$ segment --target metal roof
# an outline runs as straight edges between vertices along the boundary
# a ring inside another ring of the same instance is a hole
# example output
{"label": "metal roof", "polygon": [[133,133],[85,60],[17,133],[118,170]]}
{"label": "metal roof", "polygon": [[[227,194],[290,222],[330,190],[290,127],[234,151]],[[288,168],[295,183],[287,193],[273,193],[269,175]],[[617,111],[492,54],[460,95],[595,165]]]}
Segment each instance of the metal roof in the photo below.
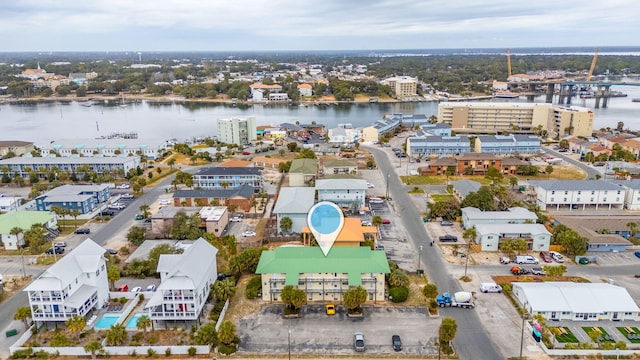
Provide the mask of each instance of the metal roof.
{"label": "metal roof", "polygon": [[603,180],[542,180],[538,181],[529,181],[529,184],[539,187],[548,191],[589,191],[596,190],[594,191],[603,190],[624,190],[623,188]]}
{"label": "metal roof", "polygon": [[309,187],[282,187],[275,205],[273,211],[274,214],[279,214],[308,213],[309,209],[315,204],[315,188]]}
{"label": "metal roof", "polygon": [[458,180],[452,182],[453,188],[464,198],[469,194],[478,191],[482,185],[481,183],[471,180],[464,179]]}
{"label": "metal roof", "polygon": [[195,176],[222,176],[245,175],[262,175],[263,167],[208,167],[202,169],[195,174]]}

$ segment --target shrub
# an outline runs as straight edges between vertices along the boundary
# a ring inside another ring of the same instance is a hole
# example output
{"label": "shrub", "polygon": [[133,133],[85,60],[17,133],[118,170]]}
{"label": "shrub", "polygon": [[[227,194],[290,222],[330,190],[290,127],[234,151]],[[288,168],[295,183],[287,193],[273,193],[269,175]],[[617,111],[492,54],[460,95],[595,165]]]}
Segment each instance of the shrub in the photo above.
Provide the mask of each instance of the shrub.
{"label": "shrub", "polygon": [[148,348],[147,353],[147,357],[155,357],[157,355],[156,351],[152,350],[154,349]]}
{"label": "shrub", "polygon": [[392,287],[389,291],[389,296],[391,301],[395,303],[398,303],[406,301],[408,297],[409,292],[408,288],[399,286],[397,287]]}
{"label": "shrub", "polygon": [[120,300],[119,300],[121,304],[125,304],[127,302],[127,298],[125,297],[121,297]]}
{"label": "shrub", "polygon": [[18,350],[14,352],[11,356],[12,360],[13,359],[29,358],[33,354],[33,350],[32,348],[28,348],[23,350]]}
{"label": "shrub", "polygon": [[133,350],[130,355],[133,357],[137,357],[137,353],[136,350]]}
{"label": "shrub", "polygon": [[246,290],[246,298],[249,299],[256,299],[261,289],[261,276],[255,276],[247,283]]}
{"label": "shrub", "polygon": [[43,350],[40,350],[34,354],[37,359],[48,359],[50,354]]}
{"label": "shrub", "polygon": [[171,356],[171,348],[167,347],[169,348],[166,348],[165,352],[165,356],[167,357]]}
{"label": "shrub", "polygon": [[218,352],[225,355],[229,355],[234,353],[237,351],[237,347],[236,344],[227,345],[222,343],[218,345]]}
{"label": "shrub", "polygon": [[194,347],[190,347],[189,346],[188,351],[189,356],[195,356],[197,351],[198,350]]}

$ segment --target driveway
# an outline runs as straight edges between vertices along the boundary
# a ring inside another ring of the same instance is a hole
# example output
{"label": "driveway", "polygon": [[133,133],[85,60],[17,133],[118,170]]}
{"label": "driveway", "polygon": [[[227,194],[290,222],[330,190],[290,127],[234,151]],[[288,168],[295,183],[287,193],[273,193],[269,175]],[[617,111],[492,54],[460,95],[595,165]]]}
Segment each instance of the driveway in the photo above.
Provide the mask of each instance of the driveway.
{"label": "driveway", "polygon": [[237,333],[240,338],[240,350],[247,352],[258,352],[262,354],[277,353],[287,353],[289,344],[288,339],[291,330],[291,354],[323,354],[344,355],[355,354],[353,340],[353,336],[356,331],[362,331],[365,336],[365,353],[384,354],[397,354],[391,347],[391,336],[395,334],[400,335],[403,343],[402,355],[437,354],[437,349],[434,345],[441,319],[428,317],[424,308],[389,307],[365,307],[365,316],[361,319],[352,319],[347,317],[344,308],[338,306],[338,314],[331,316],[325,314],[323,305],[311,305],[305,306],[300,318],[286,319],[282,317],[283,305],[271,305],[263,308],[262,312],[240,319],[237,324]]}

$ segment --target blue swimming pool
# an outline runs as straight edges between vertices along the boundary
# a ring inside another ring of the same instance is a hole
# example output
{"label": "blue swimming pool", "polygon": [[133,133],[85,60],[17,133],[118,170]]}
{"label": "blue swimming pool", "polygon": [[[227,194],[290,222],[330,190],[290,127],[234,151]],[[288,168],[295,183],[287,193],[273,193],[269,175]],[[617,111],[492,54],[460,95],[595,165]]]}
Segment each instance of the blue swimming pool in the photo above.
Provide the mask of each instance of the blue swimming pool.
{"label": "blue swimming pool", "polygon": [[94,329],[108,329],[117,322],[121,315],[117,314],[105,314],[93,325]]}
{"label": "blue swimming pool", "polygon": [[144,314],[136,314],[131,317],[131,318],[126,324],[126,328],[130,329],[133,328],[137,328],[137,321],[139,317],[143,315]]}

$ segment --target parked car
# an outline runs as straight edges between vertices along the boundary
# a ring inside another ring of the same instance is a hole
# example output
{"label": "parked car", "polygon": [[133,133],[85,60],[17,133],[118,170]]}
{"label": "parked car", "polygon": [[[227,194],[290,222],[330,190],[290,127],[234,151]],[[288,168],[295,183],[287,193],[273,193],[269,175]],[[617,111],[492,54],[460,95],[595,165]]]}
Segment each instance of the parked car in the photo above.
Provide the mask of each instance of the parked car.
{"label": "parked car", "polygon": [[503,292],[502,291],[502,287],[493,282],[489,283],[481,283],[480,286],[480,291],[484,293],[494,292],[499,293]]}
{"label": "parked car", "polygon": [[386,225],[391,224],[391,220],[389,219],[382,219],[382,224]]}
{"label": "parked car", "polygon": [[113,203],[108,206],[109,209],[116,210],[120,210],[126,208],[126,205],[122,203]]}
{"label": "parked car", "polygon": [[109,210],[105,210],[100,213],[101,216],[113,216],[115,215],[115,211]]}
{"label": "parked car", "polygon": [[401,339],[399,335],[392,335],[392,346],[395,352],[396,351],[401,351],[402,349],[402,343]]}
{"label": "parked car", "polygon": [[152,284],[146,287],[145,291],[150,292],[151,292],[155,291],[156,287],[156,285]]}
{"label": "parked car", "polygon": [[532,256],[524,255],[522,256],[516,256],[513,261],[514,263],[521,264],[538,264],[539,262],[539,260]]}
{"label": "parked car", "polygon": [[145,217],[141,214],[136,214],[135,219],[136,220],[143,220],[144,218]]}
{"label": "parked car", "polygon": [[640,251],[635,251],[634,254],[637,258],[640,258]]}
{"label": "parked car", "polygon": [[118,291],[121,292],[128,292],[129,288],[127,284],[123,284],[119,286]]}
{"label": "parked car", "polygon": [[66,248],[67,244],[64,242],[57,242],[56,244],[55,242],[55,247],[59,247]]}
{"label": "parked car", "polygon": [[354,347],[356,352],[364,352],[365,350],[365,343],[364,334],[361,332],[355,332],[354,335]]}
{"label": "parked car", "polygon": [[361,226],[373,226],[371,221],[364,220],[362,221],[361,222]]}
{"label": "parked car", "polygon": [[589,259],[585,257],[581,257],[578,261],[579,264],[584,265],[590,264],[590,260]]}
{"label": "parked car", "polygon": [[113,255],[117,255],[118,253],[118,251],[114,249],[106,249],[107,253]]}
{"label": "parked car", "polygon": [[139,287],[135,287],[131,289],[131,292],[136,293],[140,292],[142,289],[142,288],[138,286]]}
{"label": "parked car", "polygon": [[329,315],[335,315],[336,313],[336,309],[334,304],[329,304],[325,305],[326,314]]}
{"label": "parked car", "polygon": [[55,247],[51,248],[48,248],[45,252],[45,254],[49,254],[51,255],[55,253],[56,254],[64,254],[64,250],[65,251],[63,247]]}
{"label": "parked car", "polygon": [[243,219],[237,216],[233,216],[235,217],[230,218],[230,222],[241,222],[242,220]]}
{"label": "parked car", "polygon": [[500,258],[500,263],[503,264],[509,264],[511,261],[512,260],[507,257],[504,257],[504,256]]}
{"label": "parked car", "polygon": [[366,184],[368,188],[374,188],[375,186],[371,183],[367,182],[367,184]]}
{"label": "parked car", "polygon": [[441,221],[441,226],[453,226],[453,222],[449,221]]}
{"label": "parked car", "polygon": [[256,234],[256,232],[252,231],[245,231],[242,233],[243,237],[248,237],[257,235]]}
{"label": "parked car", "polygon": [[163,200],[159,200],[159,204],[162,205],[170,205],[171,203],[172,202],[168,199],[161,199]]}
{"label": "parked car", "polygon": [[75,234],[88,234],[90,233],[90,229],[88,228],[79,228],[74,231]]}
{"label": "parked car", "polygon": [[553,259],[550,253],[545,251],[540,251],[539,255],[542,260],[547,263],[551,263],[553,260]]}
{"label": "parked car", "polygon": [[133,199],[134,197],[134,195],[129,193],[126,193],[121,195],[121,199]]}
{"label": "parked car", "polygon": [[369,204],[383,204],[384,202],[384,200],[380,198],[375,198],[373,197],[369,199]]}
{"label": "parked car", "polygon": [[532,267],[530,271],[532,273],[530,274],[542,276],[546,275],[546,273],[543,269],[542,267]]}
{"label": "parked car", "polygon": [[552,251],[550,253],[553,259],[554,260],[558,263],[562,263],[564,262],[564,258],[563,255],[558,252]]}
{"label": "parked car", "polygon": [[130,184],[122,183],[124,184],[120,184],[114,187],[117,189],[129,189],[131,187]]}
{"label": "parked car", "polygon": [[443,235],[439,237],[439,241],[442,242],[456,242],[458,241],[457,236],[448,234],[447,235]]}

